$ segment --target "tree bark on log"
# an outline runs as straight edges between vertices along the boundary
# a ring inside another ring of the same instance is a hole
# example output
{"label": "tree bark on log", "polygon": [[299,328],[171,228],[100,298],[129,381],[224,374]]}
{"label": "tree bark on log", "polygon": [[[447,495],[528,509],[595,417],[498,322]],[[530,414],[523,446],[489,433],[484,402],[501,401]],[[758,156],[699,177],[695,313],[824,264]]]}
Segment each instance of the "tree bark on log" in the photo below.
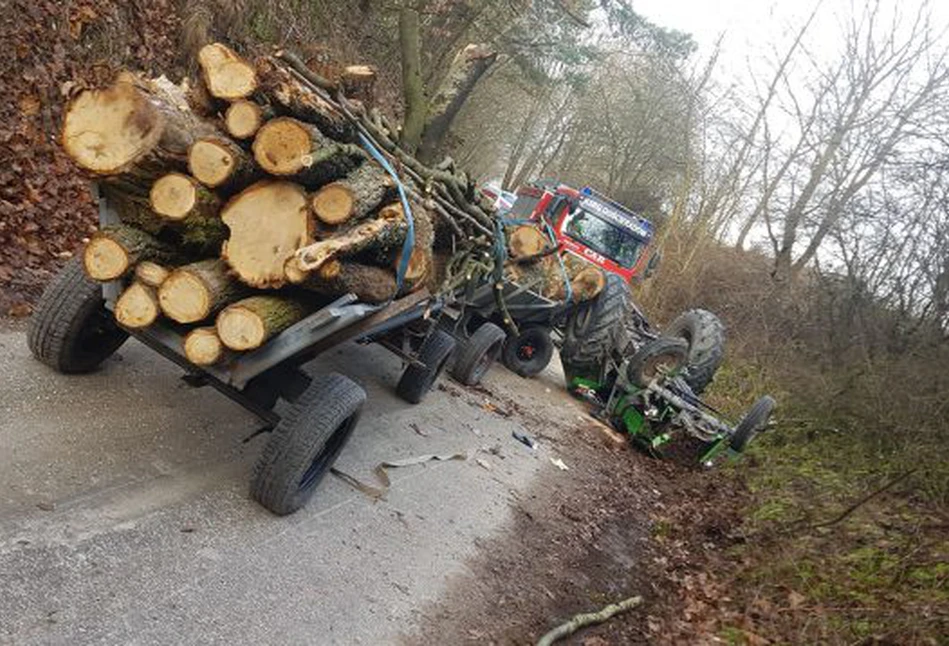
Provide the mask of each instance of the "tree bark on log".
{"label": "tree bark on log", "polygon": [[349,256],[371,248],[395,248],[404,241],[407,227],[401,204],[395,203],[382,208],[377,217],[357,223],[332,237],[315,243],[299,250],[294,259],[295,270],[306,272],[315,270],[328,261],[339,256]]}
{"label": "tree bark on log", "polygon": [[157,263],[149,261],[142,261],[135,266],[134,273],[135,280],[149,287],[158,288],[166,280],[170,273],[169,269]]}
{"label": "tree bark on log", "polygon": [[344,114],[300,81],[284,68],[267,57],[257,61],[257,71],[261,86],[260,91],[273,105],[282,107],[284,111],[304,121],[313,123],[327,136],[337,141],[350,143],[358,141],[357,130]]}
{"label": "tree bark on log", "polygon": [[384,303],[396,295],[396,280],[393,272],[381,267],[363,264],[347,260],[331,260],[318,269],[308,274],[299,287],[324,295],[333,296],[349,293],[355,294],[360,301],[373,304]]}
{"label": "tree bark on log", "polygon": [[253,101],[242,99],[230,104],[225,113],[224,120],[226,130],[233,137],[239,140],[251,139],[257,132],[264,122],[273,117],[272,110]]}
{"label": "tree bark on log", "polygon": [[226,349],[218,336],[215,326],[194,328],[184,338],[183,345],[186,358],[193,364],[201,366],[209,366],[224,362],[232,353]]}
{"label": "tree bark on log", "polygon": [[122,177],[127,182],[146,188],[158,177],[172,169],[185,167],[188,149],[198,137],[214,134],[215,128],[197,117],[191,110],[183,91],[163,77],[149,81],[124,72],[113,85],[104,89],[83,91],[66,107],[61,139],[65,151],[80,167],[96,176]]}
{"label": "tree bark on log", "polygon": [[136,281],[123,291],[115,303],[115,317],[119,324],[126,328],[137,329],[148,327],[157,320],[160,312],[158,301],[154,288]]}
{"label": "tree bark on log", "polygon": [[327,137],[314,125],[289,117],[279,117],[269,121],[260,128],[252,146],[254,157],[258,165],[270,174],[295,181],[309,188],[314,188],[343,177],[354,170],[365,158],[365,154],[358,146],[337,142]]}
{"label": "tree bark on log", "polygon": [[369,110],[374,102],[374,90],[376,78],[376,71],[373,67],[364,65],[355,65],[344,68],[340,80],[341,89],[347,98],[358,100],[362,103],[365,109]]}
{"label": "tree bark on log", "polygon": [[141,230],[125,225],[113,225],[105,228],[95,233],[85,248],[83,254],[83,266],[87,275],[92,279],[98,281],[108,281],[120,278],[129,272],[141,260],[151,260],[162,263],[175,262],[181,259],[178,251]]}
{"label": "tree bark on log", "polygon": [[262,295],[247,298],[227,306],[218,315],[215,326],[219,337],[224,345],[230,349],[242,351],[255,349],[263,345],[266,341],[303,318],[307,313],[307,309],[300,301],[278,296]]}
{"label": "tree bark on log", "polygon": [[575,302],[581,302],[593,299],[606,287],[606,278],[602,270],[597,267],[591,265],[578,272],[571,280],[571,287],[573,294],[573,298]]}
{"label": "tree bark on log", "polygon": [[286,283],[285,266],[296,250],[312,242],[313,228],[306,192],[299,185],[282,181],[266,180],[252,185],[231,199],[222,210],[221,218],[230,230],[230,235],[223,248],[221,255],[244,283],[256,288],[279,288]]}
{"label": "tree bark on log", "polygon": [[205,319],[228,303],[248,294],[248,288],[229,275],[226,261],[218,258],[195,262],[178,268],[171,272],[158,291],[159,303],[164,314],[174,321],[181,323],[194,323]]}
{"label": "tree bark on log", "polygon": [[224,190],[245,185],[253,180],[258,171],[250,155],[229,138],[217,136],[199,139],[190,147],[188,155],[188,168],[192,175],[205,186]]}
{"label": "tree bark on log", "polygon": [[201,68],[203,80],[210,94],[218,99],[233,101],[247,97],[254,93],[258,85],[257,77],[254,67],[229,48],[220,43],[211,43],[201,48],[198,54],[198,62]]}
{"label": "tree bark on log", "polygon": [[338,225],[352,219],[361,219],[375,209],[394,188],[391,177],[375,163],[366,161],[343,179],[328,184],[319,189],[311,199],[311,206],[317,218],[324,223],[330,225]]}

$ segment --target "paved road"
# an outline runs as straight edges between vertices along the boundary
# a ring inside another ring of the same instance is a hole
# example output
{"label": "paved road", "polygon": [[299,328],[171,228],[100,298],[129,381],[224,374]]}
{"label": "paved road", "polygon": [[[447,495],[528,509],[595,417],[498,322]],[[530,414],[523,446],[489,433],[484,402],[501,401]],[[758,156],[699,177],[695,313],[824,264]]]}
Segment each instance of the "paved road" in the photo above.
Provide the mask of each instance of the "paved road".
{"label": "paved road", "polygon": [[[425,605],[439,598],[448,575],[466,575],[466,563],[479,539],[494,534],[509,518],[509,500],[541,475],[555,470],[545,455],[534,455],[510,438],[516,418],[505,419],[480,406],[485,396],[456,386],[433,393],[422,405],[412,408],[392,395],[400,363],[381,348],[346,346],[324,356],[312,370],[339,370],[361,382],[371,395],[361,424],[336,466],[367,481],[378,461],[424,454],[466,451],[469,459],[392,470],[392,488],[385,500],[375,502],[333,477],[326,479],[308,507],[289,518],[275,518],[247,497],[247,481],[264,436],[241,443],[257,426],[256,419],[211,389],[193,390],[179,381],[180,370],[133,341],[95,375],[63,377],[30,360],[22,328],[0,325],[0,644],[159,644],[180,643],[391,644],[423,622]],[[486,381],[492,390],[535,402],[547,415],[576,418],[578,410],[563,394],[553,371],[529,382],[497,367]],[[501,458],[487,450],[500,445]]]}

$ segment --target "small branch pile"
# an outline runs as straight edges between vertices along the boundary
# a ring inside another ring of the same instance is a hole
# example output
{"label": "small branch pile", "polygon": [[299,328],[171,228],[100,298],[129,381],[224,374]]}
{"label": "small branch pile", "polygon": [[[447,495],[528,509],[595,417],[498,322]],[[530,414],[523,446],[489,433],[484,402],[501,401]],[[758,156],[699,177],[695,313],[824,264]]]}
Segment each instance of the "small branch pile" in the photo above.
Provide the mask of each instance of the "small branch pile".
{"label": "small branch pile", "polygon": [[[122,224],[101,228],[86,246],[83,257],[85,272],[96,281],[124,280],[127,286],[116,303],[115,316],[124,327],[142,329],[163,316],[178,324],[195,326],[185,339],[185,353],[194,364],[210,365],[259,346],[334,297],[350,292],[366,303],[384,303],[423,287],[435,292],[452,290],[473,276],[486,276],[493,266],[494,209],[481,200],[473,181],[449,160],[431,169],[398,147],[394,128],[371,104],[375,72],[367,66],[349,66],[334,82],[316,75],[292,54],[281,52],[251,62],[216,42],[199,51],[200,81],[178,87],[163,77],[148,79],[126,71],[109,88],[84,90],[73,98],[65,112],[61,144],[73,160],[99,182],[100,192],[118,212]],[[399,181],[407,194],[414,224],[414,241],[401,286],[395,277],[410,226],[397,192]],[[373,149],[398,171],[398,183],[374,157]]]}

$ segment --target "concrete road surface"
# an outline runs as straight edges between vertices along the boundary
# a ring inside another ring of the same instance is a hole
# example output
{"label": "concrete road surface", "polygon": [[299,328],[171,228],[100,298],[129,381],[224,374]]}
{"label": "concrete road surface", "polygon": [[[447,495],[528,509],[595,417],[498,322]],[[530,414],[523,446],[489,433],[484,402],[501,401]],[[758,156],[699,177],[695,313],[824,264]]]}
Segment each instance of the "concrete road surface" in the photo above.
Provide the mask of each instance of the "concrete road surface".
{"label": "concrete road surface", "polygon": [[[467,452],[468,460],[430,463],[391,471],[392,487],[385,500],[375,501],[329,475],[308,507],[289,518],[276,518],[247,496],[249,476],[265,435],[241,442],[260,425],[255,418],[210,388],[193,390],[180,381],[180,369],[131,340],[94,375],[61,377],[29,358],[23,327],[0,322],[0,644],[395,644],[422,622],[424,605],[438,599],[448,576],[462,574],[479,538],[490,536],[509,518],[509,501],[541,474],[555,469],[543,452],[535,454],[510,438],[518,423],[492,413],[483,395],[452,384],[413,408],[392,394],[400,371],[399,361],[381,348],[346,345],[309,366],[313,372],[337,370],[359,381],[369,393],[369,402],[354,436],[336,466],[368,482],[378,462],[431,453]],[[529,382],[497,366],[487,378],[488,386],[554,418],[576,419],[579,409],[564,395],[556,373]]]}

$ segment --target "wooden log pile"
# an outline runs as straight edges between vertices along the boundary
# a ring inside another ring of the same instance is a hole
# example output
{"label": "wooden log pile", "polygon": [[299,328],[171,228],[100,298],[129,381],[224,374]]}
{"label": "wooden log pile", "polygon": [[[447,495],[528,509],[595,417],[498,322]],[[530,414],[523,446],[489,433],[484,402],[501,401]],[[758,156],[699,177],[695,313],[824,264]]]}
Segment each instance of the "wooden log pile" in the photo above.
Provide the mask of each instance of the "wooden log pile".
{"label": "wooden log pile", "polygon": [[[89,277],[98,281],[125,281],[114,312],[118,322],[129,328],[145,328],[163,317],[187,329],[183,350],[194,364],[211,365],[256,348],[331,299],[347,292],[368,303],[384,303],[418,289],[450,290],[491,266],[490,250],[497,228],[493,209],[480,198],[473,181],[449,160],[431,169],[397,147],[394,127],[372,105],[373,68],[353,65],[332,82],[318,76],[293,55],[283,52],[249,61],[221,43],[204,46],[197,57],[202,77],[192,84],[175,85],[163,77],[151,79],[123,72],[110,87],[80,91],[66,107],[61,142],[69,157],[99,183],[100,190],[120,216],[121,224],[101,228],[84,248],[83,263]],[[410,204],[414,242],[401,285],[396,278],[410,226],[397,189],[400,183]],[[371,151],[399,171],[397,181]],[[449,262],[446,257],[464,255],[465,262]]]}

